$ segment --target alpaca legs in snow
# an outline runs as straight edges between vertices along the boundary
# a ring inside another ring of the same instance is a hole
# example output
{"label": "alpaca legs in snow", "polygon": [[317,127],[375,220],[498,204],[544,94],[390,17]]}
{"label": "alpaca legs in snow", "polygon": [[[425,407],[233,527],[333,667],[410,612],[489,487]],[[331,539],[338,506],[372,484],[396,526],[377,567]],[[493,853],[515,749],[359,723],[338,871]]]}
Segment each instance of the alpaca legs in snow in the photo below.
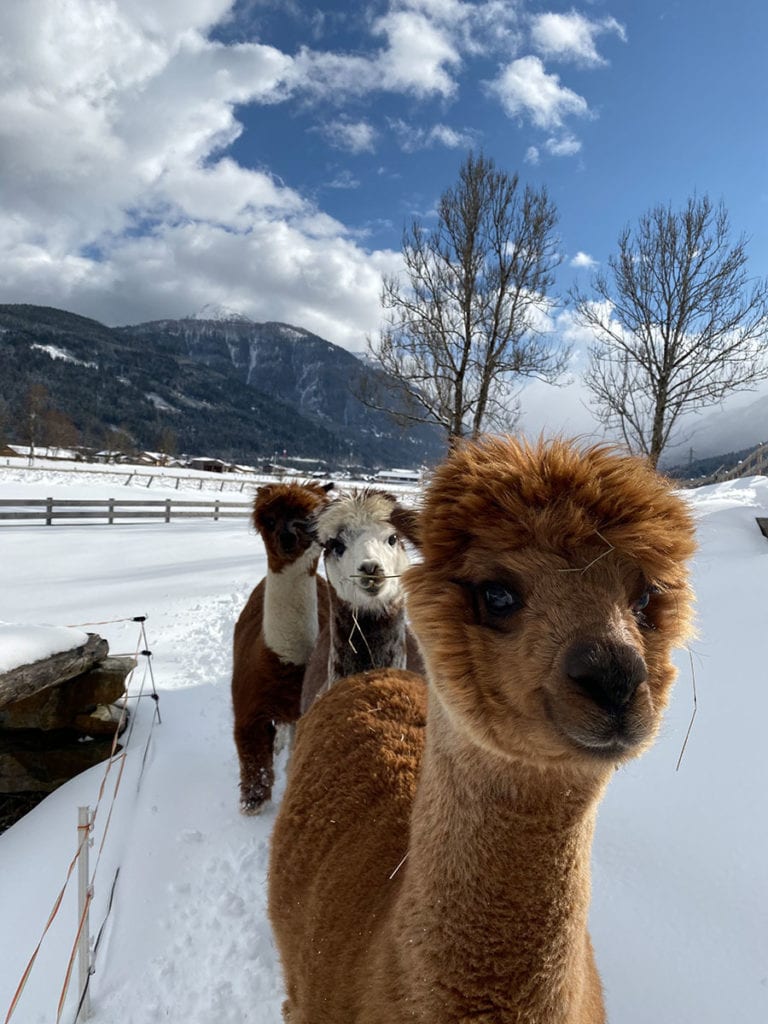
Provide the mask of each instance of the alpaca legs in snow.
{"label": "alpaca legs in snow", "polygon": [[240,761],[240,808],[244,814],[256,814],[271,796],[274,779],[273,759],[276,729],[271,719],[259,717],[244,723],[239,723],[234,733]]}

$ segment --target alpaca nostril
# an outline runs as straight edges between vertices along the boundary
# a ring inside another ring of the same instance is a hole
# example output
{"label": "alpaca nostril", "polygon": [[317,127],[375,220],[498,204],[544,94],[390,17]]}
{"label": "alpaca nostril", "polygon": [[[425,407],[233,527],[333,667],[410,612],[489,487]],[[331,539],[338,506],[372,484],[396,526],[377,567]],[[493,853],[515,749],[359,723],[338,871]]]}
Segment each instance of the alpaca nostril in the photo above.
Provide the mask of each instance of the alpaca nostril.
{"label": "alpaca nostril", "polygon": [[642,657],[633,647],[608,641],[594,640],[574,643],[566,653],[564,661],[565,674],[589,697],[600,707],[608,711],[619,711],[627,705],[638,688],[647,678],[647,667]]}

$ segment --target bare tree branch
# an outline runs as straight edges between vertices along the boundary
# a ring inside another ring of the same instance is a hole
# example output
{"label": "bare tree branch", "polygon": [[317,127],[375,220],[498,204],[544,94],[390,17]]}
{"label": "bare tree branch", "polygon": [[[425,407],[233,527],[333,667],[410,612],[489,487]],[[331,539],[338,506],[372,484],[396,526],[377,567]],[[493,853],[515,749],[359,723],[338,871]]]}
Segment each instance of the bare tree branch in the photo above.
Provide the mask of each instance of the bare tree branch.
{"label": "bare tree branch", "polygon": [[534,376],[554,383],[567,365],[569,351],[545,330],[547,297],[559,259],[554,232],[558,214],[545,189],[522,188],[517,177],[496,169],[493,160],[470,153],[460,170],[458,182],[441,194],[437,225],[430,232],[416,219],[403,233],[404,278],[387,277],[380,296],[385,318],[379,338],[367,340],[374,363],[387,374],[399,399],[400,418],[440,425],[450,438],[478,434],[489,426],[511,428],[518,417],[520,379]]}
{"label": "bare tree branch", "polygon": [[592,297],[574,289],[571,294],[578,320],[595,334],[585,381],[596,400],[602,423],[620,431],[629,447],[646,455],[655,466],[681,415],[721,401],[730,391],[748,388],[768,376],[768,281],[751,281],[747,274],[746,238],[731,243],[728,214],[723,205],[714,206],[708,197],[693,197],[680,212],[660,204],[644,214],[635,229],[625,228],[618,237],[618,252],[608,259],[610,277],[600,271],[592,279]]}

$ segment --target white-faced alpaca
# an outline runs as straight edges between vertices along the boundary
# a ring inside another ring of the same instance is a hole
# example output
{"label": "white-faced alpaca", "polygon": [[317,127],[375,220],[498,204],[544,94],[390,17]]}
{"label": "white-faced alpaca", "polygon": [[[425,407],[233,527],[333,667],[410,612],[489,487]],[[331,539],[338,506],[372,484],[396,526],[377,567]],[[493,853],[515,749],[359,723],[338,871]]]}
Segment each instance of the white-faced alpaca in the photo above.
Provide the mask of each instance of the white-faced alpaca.
{"label": "white-faced alpaca", "polygon": [[597,807],[616,766],[641,753],[654,739],[675,675],[670,652],[689,635],[690,603],[687,563],[694,550],[694,527],[687,506],[645,462],[601,447],[581,451],[565,441],[529,447],[508,438],[461,445],[435,474],[421,515],[422,559],[405,576],[409,613],[426,663],[428,703],[420,676],[389,669],[341,680],[299,722],[289,782],[272,835],[268,907],[286,975],[285,1019],[294,1024],[603,1024],[606,1016],[587,926],[590,891],[590,854]]}
{"label": "white-faced alpaca", "polygon": [[328,621],[322,630],[305,672],[301,703],[302,715],[318,696],[341,678],[374,668],[394,667],[422,671],[423,667],[414,638],[407,627],[401,578],[410,563],[399,532],[412,533],[415,514],[399,505],[393,495],[374,489],[362,489],[340,497],[319,510],[314,519],[313,532],[324,552],[324,562],[328,585]]}
{"label": "white-faced alpaca", "polygon": [[329,500],[326,487],[316,484],[279,483],[259,488],[254,502],[253,521],[265,544],[269,571],[252,593],[234,628],[232,695],[234,718],[234,734],[240,764],[240,806],[244,814],[257,813],[271,794],[274,779],[273,758],[276,727],[289,726],[299,718],[301,687],[306,664],[327,614],[326,583],[315,574],[321,550],[309,533],[308,519]]}

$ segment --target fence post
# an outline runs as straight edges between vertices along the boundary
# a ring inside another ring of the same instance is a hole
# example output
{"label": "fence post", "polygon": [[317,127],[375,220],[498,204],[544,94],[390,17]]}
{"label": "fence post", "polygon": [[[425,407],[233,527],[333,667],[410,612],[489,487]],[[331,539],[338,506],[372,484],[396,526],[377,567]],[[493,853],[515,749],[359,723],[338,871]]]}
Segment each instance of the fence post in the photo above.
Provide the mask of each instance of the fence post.
{"label": "fence post", "polygon": [[217,521],[219,517],[219,512],[220,504],[219,499],[216,499],[214,503],[214,521]]}
{"label": "fence post", "polygon": [[165,502],[165,522],[170,524],[171,518],[171,499],[167,498]]}
{"label": "fence post", "polygon": [[115,499],[111,497],[108,501],[108,525],[113,525],[114,521],[114,517]]}
{"label": "fence post", "polygon": [[79,806],[78,811],[78,847],[80,851],[78,862],[78,925],[82,922],[78,943],[78,994],[82,1000],[79,1018],[85,1020],[90,1014],[90,999],[87,987],[91,968],[90,956],[89,906],[91,895],[89,888],[89,858],[88,854],[90,843],[91,814],[89,806]]}
{"label": "fence post", "polygon": [[46,500],[46,525],[52,525],[53,519],[53,498],[49,496]]}

